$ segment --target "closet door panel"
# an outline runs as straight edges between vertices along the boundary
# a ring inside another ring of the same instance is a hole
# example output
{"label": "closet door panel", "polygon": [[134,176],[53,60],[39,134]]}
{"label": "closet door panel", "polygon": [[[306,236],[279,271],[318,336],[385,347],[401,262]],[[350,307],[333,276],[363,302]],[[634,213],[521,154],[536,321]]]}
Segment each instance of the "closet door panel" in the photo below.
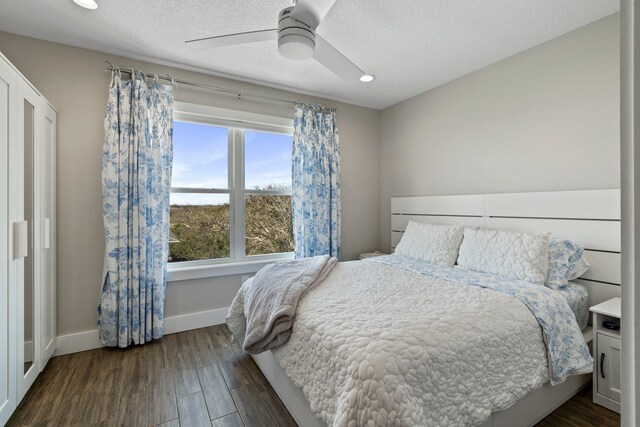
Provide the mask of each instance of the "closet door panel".
{"label": "closet door panel", "polygon": [[17,388],[18,401],[24,396],[40,371],[40,347],[38,338],[40,334],[40,254],[37,249],[40,245],[39,215],[40,203],[36,193],[39,187],[39,176],[41,125],[40,96],[27,82],[20,78],[18,82],[17,114],[18,118],[16,148],[13,152],[14,156],[10,160],[10,164],[15,166],[10,186],[17,194],[10,199],[12,216],[14,224],[26,223],[26,227],[12,227],[16,230],[21,230],[20,236],[13,235],[14,242],[27,240],[22,254],[15,254],[12,261],[13,271],[17,286],[17,305],[19,312],[17,323],[18,327],[17,364],[18,371]]}
{"label": "closet door panel", "polygon": [[16,406],[16,358],[17,354],[15,344],[17,339],[16,316],[17,297],[14,284],[9,279],[9,259],[10,255],[9,236],[10,229],[8,212],[9,208],[9,142],[15,140],[16,118],[10,112],[15,110],[17,91],[17,75],[5,61],[0,58],[0,313],[4,313],[0,318],[0,425],[4,425],[9,418]]}
{"label": "closet door panel", "polygon": [[40,291],[41,299],[41,368],[42,370],[56,349],[56,245],[56,206],[55,202],[56,180],[56,112],[44,99],[42,109],[43,113],[40,166],[41,175],[40,184],[41,219],[40,224],[42,236],[40,240],[41,266],[41,287]]}

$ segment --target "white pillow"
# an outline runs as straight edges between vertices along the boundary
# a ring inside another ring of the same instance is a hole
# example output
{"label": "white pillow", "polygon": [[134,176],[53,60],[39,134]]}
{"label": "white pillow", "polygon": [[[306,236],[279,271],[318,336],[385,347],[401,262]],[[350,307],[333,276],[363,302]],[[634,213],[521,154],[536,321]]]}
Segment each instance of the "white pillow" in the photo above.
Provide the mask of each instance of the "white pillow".
{"label": "white pillow", "polygon": [[411,221],[410,220],[401,240],[395,249],[395,253],[404,256],[425,261],[427,263],[451,267],[455,264],[464,230],[464,226],[460,225],[446,225],[424,224]]}
{"label": "white pillow", "polygon": [[459,251],[459,256],[457,261],[460,266],[469,270],[493,274],[507,278],[521,280],[544,285],[547,276],[549,263],[548,254],[548,234],[532,234],[494,230],[477,230],[466,228],[464,232],[464,238]]}

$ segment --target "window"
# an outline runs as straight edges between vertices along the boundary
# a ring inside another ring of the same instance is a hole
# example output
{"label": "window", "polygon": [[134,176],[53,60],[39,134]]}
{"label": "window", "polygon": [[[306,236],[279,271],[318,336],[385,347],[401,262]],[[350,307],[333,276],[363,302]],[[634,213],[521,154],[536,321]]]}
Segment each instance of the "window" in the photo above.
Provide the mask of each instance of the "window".
{"label": "window", "polygon": [[194,266],[280,257],[293,251],[291,200],[291,176],[292,130],[286,126],[246,121],[239,122],[203,114],[179,112],[174,117],[173,147],[174,151],[170,205],[170,262],[182,266]]}

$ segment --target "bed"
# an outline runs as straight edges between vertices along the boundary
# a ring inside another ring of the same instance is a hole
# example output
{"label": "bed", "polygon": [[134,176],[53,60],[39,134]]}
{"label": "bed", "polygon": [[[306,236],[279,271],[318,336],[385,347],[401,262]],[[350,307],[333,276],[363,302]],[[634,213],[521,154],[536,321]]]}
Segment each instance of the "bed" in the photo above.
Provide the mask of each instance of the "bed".
{"label": "bed", "polygon": [[[590,327],[583,328],[588,320],[588,306],[619,291],[615,271],[619,256],[619,209],[617,189],[595,191],[407,198],[397,198],[392,201],[392,244],[397,244],[409,219],[437,223],[465,223],[476,227],[503,228],[534,232],[548,230],[582,242],[594,256],[590,257],[593,267],[590,274],[563,292],[555,291],[539,296],[517,297],[508,283],[500,283],[454,268],[434,268],[393,256],[339,264],[322,285],[313,290],[300,302],[291,339],[283,346],[253,357],[299,425],[459,425],[504,426],[533,425],[584,386],[590,378],[583,354],[566,355],[591,339]],[[531,304],[532,297],[563,301],[577,326],[554,342],[551,333],[540,325],[557,323],[542,320]],[[562,357],[551,356],[552,350],[568,340]],[[561,367],[561,359],[573,358],[581,363]],[[579,210],[594,201],[602,203],[589,210]]]}

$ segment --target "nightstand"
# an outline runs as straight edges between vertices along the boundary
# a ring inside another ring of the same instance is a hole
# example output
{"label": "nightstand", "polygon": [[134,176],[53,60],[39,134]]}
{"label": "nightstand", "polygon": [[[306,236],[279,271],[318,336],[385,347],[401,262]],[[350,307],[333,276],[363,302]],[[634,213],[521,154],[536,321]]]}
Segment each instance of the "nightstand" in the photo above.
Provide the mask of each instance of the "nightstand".
{"label": "nightstand", "polygon": [[374,251],[376,252],[366,253],[361,253],[359,257],[360,260],[364,260],[364,259],[376,257],[381,256],[387,255],[389,254],[378,251]]}
{"label": "nightstand", "polygon": [[620,327],[621,309],[621,298],[613,298],[590,308],[593,315],[593,329],[594,333],[593,348],[593,354],[595,365],[593,371],[593,402],[616,412],[620,413],[621,351]]}

